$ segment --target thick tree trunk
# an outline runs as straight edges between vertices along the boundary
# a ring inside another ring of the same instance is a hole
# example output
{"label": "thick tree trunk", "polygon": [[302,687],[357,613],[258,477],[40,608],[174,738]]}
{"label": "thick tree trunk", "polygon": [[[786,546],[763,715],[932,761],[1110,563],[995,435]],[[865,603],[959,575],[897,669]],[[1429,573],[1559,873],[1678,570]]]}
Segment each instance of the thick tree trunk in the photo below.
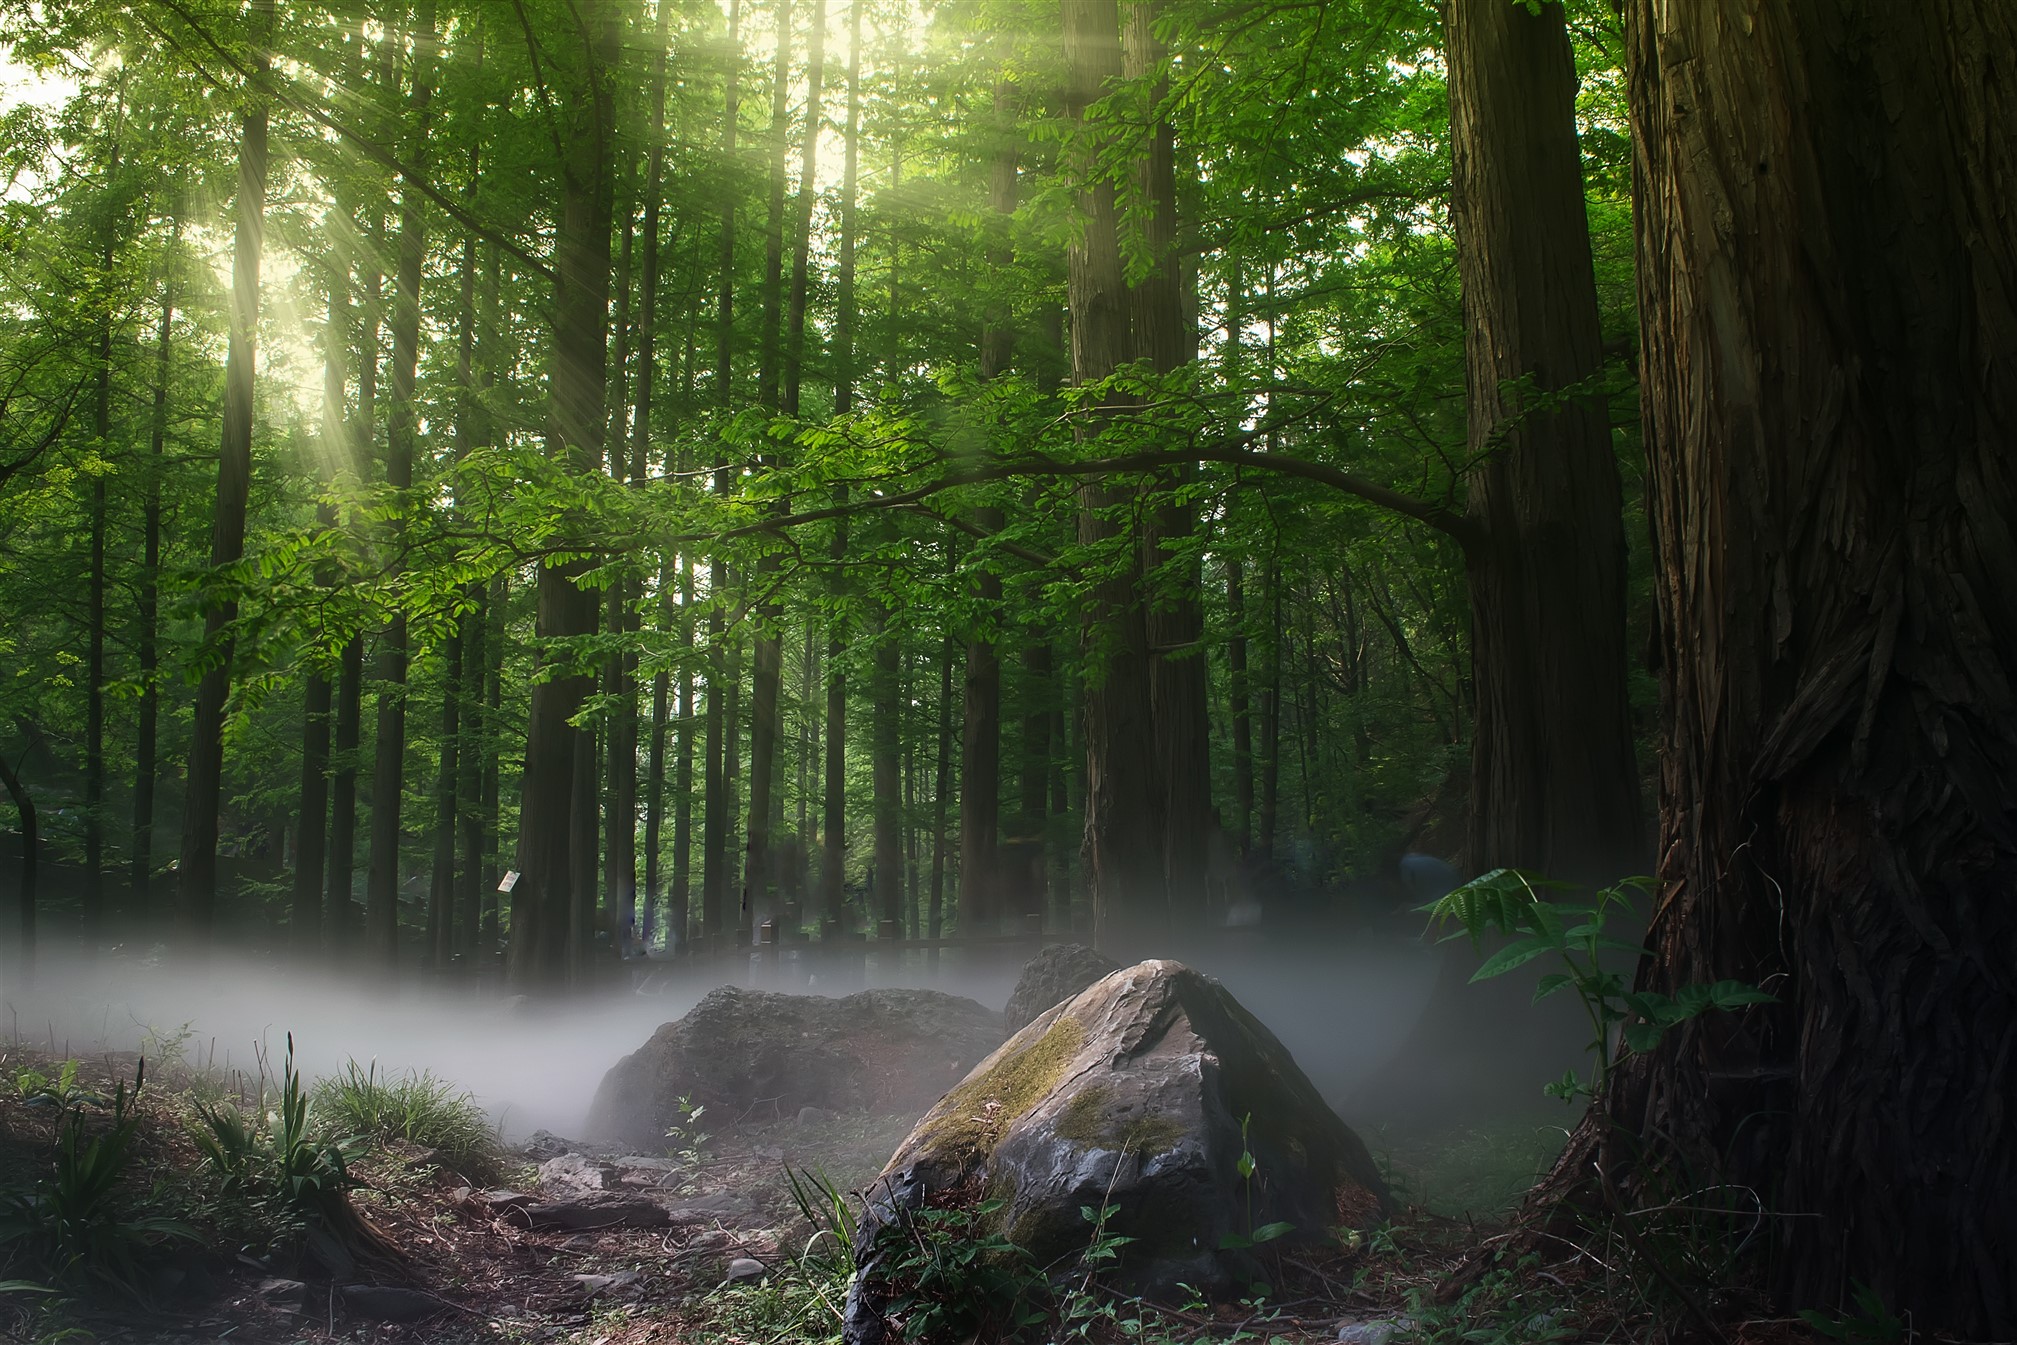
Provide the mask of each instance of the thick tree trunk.
{"label": "thick tree trunk", "polygon": [[1009,880],[1014,883],[1015,913],[1021,916],[1042,915],[1046,909],[1048,881],[1046,862],[1049,812],[1047,808],[1052,751],[1051,731],[1054,714],[1052,651],[1048,638],[1034,633],[1026,640],[1021,658],[1024,685],[1014,865],[1009,866]]}
{"label": "thick tree trunk", "polygon": [[18,969],[22,980],[27,981],[33,973],[37,935],[38,898],[38,868],[40,853],[38,814],[32,797],[4,757],[0,754],[0,786],[4,788],[17,811],[21,842],[21,852],[16,904]]}
{"label": "thick tree trunk", "polygon": [[1280,750],[1283,630],[1279,564],[1271,555],[1262,573],[1269,613],[1268,639],[1263,648],[1264,671],[1259,696],[1259,797],[1253,848],[1265,860],[1271,862],[1275,856],[1279,813]]}
{"label": "thick tree trunk", "polygon": [[2017,407],[2017,258],[2008,184],[2017,180],[2016,16],[2005,3],[1797,3],[1741,13],[1636,0],[1629,7],[1644,390],[1665,700],[1658,905],[1642,985],[1659,990],[1728,977],[1764,986],[1779,1004],[1698,1020],[1617,1078],[1609,1106],[1645,1162],[1694,1161],[1695,1180],[1747,1186],[1789,1217],[1768,1222],[1773,1280],[1789,1306],[1838,1304],[1849,1285],[1866,1284],[1917,1330],[1985,1340],[2017,1336],[2017,1112],[2012,1111],[2011,1042],[2017,1039],[2017,695],[2017,482],[2009,460]]}
{"label": "thick tree trunk", "polygon": [[[268,116],[264,93],[258,86],[266,77],[275,19],[275,0],[252,0],[250,27],[253,90],[242,123],[238,167],[233,273],[217,497],[213,515],[210,562],[213,572],[242,557],[250,480],[254,380],[268,152]],[[184,935],[194,943],[208,938],[214,919],[218,881],[216,858],[222,788],[224,714],[231,682],[235,602],[222,598],[206,604],[204,640],[210,651],[198,689],[188,762],[178,878],[178,903]]]}
{"label": "thick tree trunk", "polygon": [[[1139,580],[1139,539],[1132,534],[1134,492],[1095,482],[1081,488],[1080,543],[1122,556],[1095,588],[1087,610],[1086,633],[1091,659],[1084,709],[1087,782],[1084,852],[1097,943],[1127,942],[1137,931],[1158,927],[1166,917],[1167,894],[1163,876],[1161,790],[1142,787],[1155,777],[1153,720],[1149,686],[1149,653]],[[1090,150],[1078,167],[1083,228],[1067,251],[1073,383],[1096,384],[1135,357],[1130,304],[1119,241],[1115,184],[1095,164]],[[1113,0],[1064,0],[1064,45],[1068,66],[1067,105],[1083,121],[1087,110],[1122,74],[1119,12]],[[1097,434],[1096,416],[1079,421],[1081,435]]]}
{"label": "thick tree trunk", "polygon": [[[644,240],[636,342],[638,362],[629,477],[634,489],[644,488],[648,469],[657,372],[661,210],[663,193],[665,114],[671,5],[661,5],[658,12],[651,81],[651,115],[643,223]],[[645,794],[644,907],[639,939],[646,948],[651,944],[657,899],[665,776],[667,714],[670,685],[669,673],[661,669],[653,678]],[[669,596],[670,564],[661,559],[659,578],[660,592]],[[635,681],[636,654],[627,654],[626,679]],[[675,610],[669,601],[659,605],[663,616],[673,619]],[[683,928],[671,946],[684,942]],[[633,692],[632,723],[636,718]]]}
{"label": "thick tree trunk", "polygon": [[1474,723],[1469,863],[1477,870],[1512,864],[1572,880],[1606,881],[1647,866],[1626,689],[1625,557],[1619,480],[1600,380],[1603,360],[1575,119],[1576,70],[1559,3],[1530,9],[1493,0],[1451,0],[1446,16],[1453,132],[1453,205],[1465,317],[1471,460],[1468,512],[1474,531],[1467,548],[1477,709]]}

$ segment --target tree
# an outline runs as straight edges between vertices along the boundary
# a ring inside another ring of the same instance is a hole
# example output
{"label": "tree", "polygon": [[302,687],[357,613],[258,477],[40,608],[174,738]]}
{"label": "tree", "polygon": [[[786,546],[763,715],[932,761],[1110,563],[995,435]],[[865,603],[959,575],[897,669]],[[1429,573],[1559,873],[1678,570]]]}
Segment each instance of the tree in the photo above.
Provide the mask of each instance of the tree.
{"label": "tree", "polygon": [[1658,990],[1729,977],[1764,987],[1778,1005],[1697,1020],[1618,1077],[1607,1101],[1618,1156],[1646,1170],[1693,1160],[1696,1179],[1749,1185],[1788,1218],[1770,1223],[1775,1287],[1793,1304],[1832,1304],[1845,1284],[1866,1283],[1919,1330],[1993,1339],[2017,1333],[2017,1160],[2005,1049],[2017,1025],[2008,972],[2017,916],[2006,896],[2017,877],[2017,703],[2017,488],[2007,458],[2017,414],[2017,237],[2003,186],[2017,170],[2008,70],[2017,58],[2017,17],[1999,3],[1787,5],[1731,23],[1711,8],[1628,5],[1644,384],[1664,708],[1658,910],[1641,985]]}

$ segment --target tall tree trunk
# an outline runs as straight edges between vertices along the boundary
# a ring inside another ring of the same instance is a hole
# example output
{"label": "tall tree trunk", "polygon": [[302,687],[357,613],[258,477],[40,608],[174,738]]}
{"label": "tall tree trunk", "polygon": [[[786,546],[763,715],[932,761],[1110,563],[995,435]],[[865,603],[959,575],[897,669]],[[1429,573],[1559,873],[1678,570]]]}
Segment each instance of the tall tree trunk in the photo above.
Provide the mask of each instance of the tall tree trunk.
{"label": "tall tree trunk", "polygon": [[[484,855],[479,950],[486,959],[495,957],[501,942],[498,881],[493,881],[502,871],[501,752],[497,749],[503,727],[502,704],[502,676],[510,590],[508,575],[493,577],[486,596],[487,627],[484,644],[483,693],[482,777],[479,810]],[[486,363],[486,377],[493,366]]]}
{"label": "tall tree trunk", "polygon": [[1640,870],[1647,864],[1627,696],[1625,561],[1620,488],[1601,380],[1602,350],[1576,129],[1574,60],[1559,3],[1527,8],[1484,0],[1451,0],[1446,14],[1454,164],[1452,201],[1465,315],[1471,471],[1467,510],[1477,538],[1467,547],[1477,708],[1473,742],[1469,862],[1479,869],[1515,864],[1574,880],[1602,881]]}
{"label": "tall tree trunk", "polygon": [[[613,77],[620,54],[620,16],[612,0],[587,0],[582,6],[583,50],[564,135],[555,259],[550,451],[572,473],[591,474],[601,466],[606,419],[611,216],[615,120]],[[593,735],[571,724],[593,689],[593,677],[578,674],[535,681],[527,736],[519,834],[519,879],[512,892],[509,979],[523,990],[579,981],[586,970],[587,913],[592,910],[594,862],[592,813],[597,774]],[[586,565],[572,561],[540,566],[537,629],[543,639],[563,639],[595,633],[598,614],[596,599],[576,583]]]}
{"label": "tall tree trunk", "polygon": [[[606,759],[601,798],[604,823],[603,915],[612,947],[620,949],[635,936],[637,875],[637,788],[638,720],[635,647],[627,639],[609,654],[604,663],[603,693],[613,701],[604,729]],[[635,250],[634,159],[624,176],[620,257],[616,269],[616,349],[610,372],[611,389],[608,467],[610,476],[619,481],[629,480],[626,376],[633,333],[631,323],[632,258]],[[636,575],[622,574],[606,589],[605,629],[613,636],[624,636],[632,630],[631,595],[640,582]]]}
{"label": "tall tree trunk", "polygon": [[[408,642],[405,612],[395,611],[380,641],[375,752],[367,865],[365,935],[367,958],[388,968],[397,959],[402,801],[405,771]],[[419,413],[416,398],[420,329],[420,292],[426,256],[425,198],[411,185],[402,192],[392,323],[391,403],[387,419],[387,486],[400,494],[411,490]],[[423,169],[426,165],[434,74],[435,0],[418,0],[409,109],[412,121],[407,158]],[[396,523],[392,545],[396,553],[403,526]]]}
{"label": "tall tree trunk", "polygon": [[[1097,943],[1126,942],[1166,916],[1159,791],[1142,785],[1156,777],[1147,644],[1137,563],[1117,566],[1094,587],[1087,610],[1087,643],[1094,659],[1085,700],[1087,790],[1084,851]],[[1073,379],[1077,386],[1100,382],[1135,357],[1130,298],[1120,251],[1115,183],[1096,163],[1097,147],[1088,145],[1079,165],[1082,229],[1067,252]],[[1084,122],[1087,110],[1122,74],[1119,16],[1115,0],[1064,0],[1064,46],[1069,70],[1066,99],[1070,114]],[[1081,488],[1080,543],[1112,551],[1114,542],[1131,536],[1134,492],[1095,481]],[[1078,419],[1080,435],[1098,434],[1096,415]]]}
{"label": "tall tree trunk", "polygon": [[[252,0],[249,25],[252,69],[239,149],[232,288],[217,497],[213,518],[210,563],[213,572],[236,562],[243,553],[251,464],[254,377],[267,170],[267,106],[262,85],[269,69],[276,0]],[[210,651],[198,689],[188,764],[178,878],[178,903],[185,936],[194,943],[207,938],[213,925],[218,886],[217,849],[222,788],[224,715],[231,682],[235,601],[213,598],[205,603],[205,645]]]}
{"label": "tall tree trunk", "polygon": [[[104,743],[107,489],[105,473],[92,473],[88,514],[89,550],[86,603],[86,704],[84,828],[84,882],[80,912],[86,938],[93,941],[101,935],[103,922],[104,810],[105,774]],[[99,321],[93,406],[94,451],[102,456],[111,453],[113,369],[113,317],[108,308]],[[119,132],[123,127],[124,75],[120,79],[114,131],[105,171],[108,183],[117,176],[119,161]],[[109,213],[101,258],[105,271],[105,285],[110,286],[116,258],[116,220]]]}
{"label": "tall tree trunk", "polygon": [[1264,680],[1260,692],[1259,798],[1254,846],[1261,857],[1270,863],[1275,859],[1278,827],[1281,742],[1282,645],[1283,635],[1280,571],[1278,561],[1271,555],[1264,568],[1263,583],[1269,611],[1268,641],[1264,647]]}
{"label": "tall tree trunk", "polygon": [[695,686],[689,659],[695,636],[693,613],[694,589],[691,557],[680,556],[679,642],[682,656],[678,673],[678,714],[674,776],[673,870],[668,902],[669,946],[682,950],[689,947],[692,929],[690,879],[692,830],[693,730],[696,719]]}
{"label": "tall tree trunk", "polygon": [[[725,717],[728,703],[728,660],[723,644],[723,608],[727,577],[726,564],[719,557],[710,562],[708,592],[706,705],[702,840],[702,932],[711,950],[717,947],[725,929],[730,882],[727,843],[729,800]],[[720,244],[715,392],[718,407],[726,413],[734,404],[733,387],[736,191],[723,192]],[[740,0],[730,0],[728,33],[725,51],[725,103],[722,160],[724,173],[735,174],[740,82]],[[726,495],[734,488],[730,465],[725,458],[718,462],[714,480],[716,494]]]}
{"label": "tall tree trunk", "polygon": [[[638,362],[629,477],[634,489],[645,487],[649,461],[657,366],[661,212],[663,191],[666,82],[672,5],[659,5],[651,79],[651,115],[643,223],[644,239],[636,343]],[[650,946],[658,894],[659,851],[663,809],[669,675],[662,669],[653,678],[645,805],[644,912],[640,935],[642,944]],[[659,577],[660,592],[669,594],[671,565],[661,562]],[[634,651],[626,654],[626,683],[635,682],[637,659]],[[635,691],[630,706],[633,741],[635,734]],[[668,619],[674,615],[671,603],[662,603],[660,610]],[[684,939],[683,929],[673,946]]]}
{"label": "tall tree trunk", "polygon": [[[332,689],[327,670],[319,665],[309,671],[304,692],[303,745],[299,793],[298,836],[289,927],[290,944],[297,956],[306,956],[322,947],[331,736]],[[330,463],[342,462],[350,439],[344,413],[350,316],[348,293],[350,281],[347,259],[339,255],[331,269],[326,322],[323,334],[324,373],[321,430],[323,457]],[[319,524],[326,529],[334,524],[333,512],[325,507],[319,511]],[[335,584],[335,575],[326,571],[317,578],[324,587]]]}
{"label": "tall tree trunk", "polygon": [[[1207,847],[1211,826],[1208,691],[1200,565],[1190,540],[1197,529],[1194,505],[1165,496],[1146,515],[1143,541],[1144,595],[1149,694],[1153,724],[1155,775],[1162,793],[1159,810],[1167,920],[1174,930],[1196,929],[1203,921],[1206,899]],[[1141,217],[1136,223],[1150,267],[1131,289],[1134,348],[1158,374],[1170,374],[1194,361],[1196,350],[1195,294],[1188,293],[1179,245],[1174,133],[1168,120],[1158,114],[1135,166],[1136,198]],[[1130,7],[1125,17],[1123,65],[1129,79],[1150,81],[1158,112],[1168,89],[1161,73],[1168,55],[1153,29],[1160,5],[1145,0]],[[1159,484],[1165,490],[1182,487],[1196,476],[1189,465],[1164,474]]]}
{"label": "tall tree trunk", "polygon": [[353,907],[356,837],[356,790],[361,729],[361,707],[363,672],[363,645],[360,637],[352,637],[340,655],[335,697],[329,832],[322,935],[326,947],[335,948],[354,938]]}
{"label": "tall tree trunk", "polygon": [[[940,673],[934,785],[933,841],[930,882],[928,936],[935,940],[942,936],[947,842],[947,799],[952,790],[951,767],[951,713],[955,644],[947,637],[940,661]],[[960,933],[967,935],[980,932],[967,927],[963,912]],[[930,965],[936,970],[939,950],[931,949]]]}
{"label": "tall tree trunk", "polygon": [[1047,872],[1048,792],[1052,752],[1051,732],[1054,713],[1052,649],[1048,638],[1032,634],[1025,643],[1022,655],[1024,706],[1020,753],[1017,835],[1017,863],[1010,872],[1016,884],[1017,913],[1042,916],[1047,906]]}
{"label": "tall tree trunk", "polygon": [[4,787],[17,811],[21,842],[21,851],[17,899],[17,956],[20,979],[25,982],[33,976],[37,935],[38,897],[38,869],[40,853],[38,814],[32,797],[4,756],[0,754],[0,787]]}
{"label": "tall tree trunk", "polygon": [[441,735],[435,791],[436,810],[427,927],[430,959],[436,972],[445,971],[451,963],[457,944],[456,882],[457,798],[460,779],[461,717],[465,651],[459,626],[445,641],[445,664],[441,714]]}
{"label": "tall tree trunk", "polygon": [[1628,5],[1645,423],[1664,699],[1659,892],[1642,987],[1656,992],[1728,977],[1765,988],[1778,1004],[1695,1020],[1615,1076],[1607,1110],[1645,1172],[1686,1160],[1699,1179],[1754,1189],[1773,1211],[1767,1265],[1786,1306],[1835,1306],[1859,1283],[1920,1332],[1983,1340],[2017,1337],[2017,1166],[2009,1066],[2016,1034],[2017,882],[2017,485],[2009,458],[2017,401],[2017,248],[2007,185],[2017,178],[2016,14],[1998,2],[1790,4],[1743,15],[1635,0]]}
{"label": "tall tree trunk", "polygon": [[171,343],[175,304],[175,278],[172,270],[178,250],[181,223],[179,210],[171,217],[171,230],[164,252],[163,296],[157,330],[148,466],[144,491],[142,557],[137,614],[136,655],[140,687],[135,760],[130,885],[135,906],[150,923],[156,788],[158,776],[159,666],[159,577],[161,562],[161,504],[171,371]]}

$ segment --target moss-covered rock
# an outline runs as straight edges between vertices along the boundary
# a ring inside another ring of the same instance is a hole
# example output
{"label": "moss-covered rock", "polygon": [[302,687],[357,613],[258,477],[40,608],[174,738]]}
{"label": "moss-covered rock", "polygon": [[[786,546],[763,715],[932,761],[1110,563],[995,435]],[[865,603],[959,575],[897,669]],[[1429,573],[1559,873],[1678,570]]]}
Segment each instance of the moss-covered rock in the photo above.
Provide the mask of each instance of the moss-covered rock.
{"label": "moss-covered rock", "polygon": [[[1342,1226],[1362,1228],[1385,1213],[1388,1194],[1364,1145],[1327,1105],[1278,1040],[1216,981],[1176,962],[1152,961],[1114,972],[1036,1018],[979,1065],[919,1121],[872,1187],[856,1241],[864,1261],[850,1297],[846,1331],[850,1345],[873,1345],[882,1338],[876,1235],[901,1220],[900,1211],[985,1194],[1000,1203],[992,1218],[1041,1265],[1068,1261],[1091,1235],[1081,1210],[1109,1206],[1108,1230],[1136,1239],[1124,1249],[1117,1278],[1139,1290],[1156,1294],[1186,1283],[1208,1291],[1244,1282],[1250,1269],[1240,1244],[1256,1227],[1291,1224],[1290,1242],[1324,1239]],[[1251,1178],[1240,1172],[1243,1151],[1255,1158]]]}

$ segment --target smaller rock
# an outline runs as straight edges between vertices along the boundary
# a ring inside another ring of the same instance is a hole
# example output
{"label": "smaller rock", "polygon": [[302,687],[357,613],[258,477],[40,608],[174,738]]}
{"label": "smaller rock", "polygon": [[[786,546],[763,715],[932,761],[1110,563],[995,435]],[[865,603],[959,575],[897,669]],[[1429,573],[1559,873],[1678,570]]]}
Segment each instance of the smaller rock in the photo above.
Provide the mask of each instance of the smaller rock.
{"label": "smaller rock", "polygon": [[305,1300],[306,1286],[302,1281],[282,1278],[268,1278],[260,1281],[255,1287],[255,1292],[260,1299],[272,1304],[299,1309]]}
{"label": "smaller rock", "polygon": [[1091,948],[1077,944],[1061,944],[1045,947],[1023,967],[1005,1010],[1005,1028],[1011,1036],[1055,1005],[1073,996],[1119,968],[1118,963]]}
{"label": "smaller rock", "polygon": [[1340,1323],[1336,1339],[1340,1345],[1388,1345],[1400,1334],[1413,1331],[1417,1325],[1413,1319],[1404,1316],[1363,1320],[1347,1320]]}
{"label": "smaller rock", "polygon": [[518,1147],[527,1155],[542,1160],[563,1155],[571,1151],[573,1147],[570,1142],[543,1129],[535,1132]]}
{"label": "smaller rock", "polygon": [[728,1244],[731,1239],[728,1233],[719,1229],[707,1229],[695,1234],[686,1244],[689,1250],[703,1250]]}
{"label": "smaller rock", "polygon": [[407,1323],[421,1320],[441,1311],[445,1305],[433,1296],[420,1291],[393,1286],[361,1285],[345,1285],[338,1291],[347,1309],[358,1316],[380,1322]]}
{"label": "smaller rock", "polygon": [[755,1280],[764,1276],[768,1269],[763,1263],[753,1258],[739,1256],[728,1263],[725,1274],[725,1282],[730,1284]]}
{"label": "smaller rock", "polygon": [[781,1162],[785,1156],[785,1152],[781,1147],[773,1146],[760,1146],[753,1151],[755,1157],[772,1162]]}
{"label": "smaller rock", "polygon": [[695,1195],[681,1200],[681,1209],[697,1214],[731,1212],[744,1212],[749,1208],[748,1202],[735,1193],[724,1189]]}
{"label": "smaller rock", "polygon": [[534,1196],[504,1188],[499,1188],[482,1192],[479,1198],[486,1204],[496,1209],[510,1209],[519,1208],[534,1202]]}
{"label": "smaller rock", "polygon": [[641,1273],[632,1269],[611,1274],[580,1274],[572,1277],[573,1281],[584,1289],[590,1297],[633,1285],[642,1278]]}
{"label": "smaller rock", "polygon": [[809,1105],[800,1108],[796,1118],[798,1124],[803,1125],[823,1124],[829,1121],[834,1117],[835,1113],[828,1109]]}
{"label": "smaller rock", "polygon": [[660,1227],[670,1222],[667,1209],[650,1201],[641,1199],[619,1200],[597,1201],[558,1201],[524,1206],[522,1211],[531,1228],[578,1231],[603,1229]]}
{"label": "smaller rock", "polygon": [[614,1167],[624,1171],[642,1171],[661,1172],[677,1170],[681,1164],[676,1160],[659,1156],[629,1155],[614,1159]]}
{"label": "smaller rock", "polygon": [[614,1166],[593,1160],[576,1153],[567,1153],[545,1161],[539,1166],[538,1173],[541,1185],[575,1191],[595,1191],[612,1189],[618,1185],[617,1171]]}

